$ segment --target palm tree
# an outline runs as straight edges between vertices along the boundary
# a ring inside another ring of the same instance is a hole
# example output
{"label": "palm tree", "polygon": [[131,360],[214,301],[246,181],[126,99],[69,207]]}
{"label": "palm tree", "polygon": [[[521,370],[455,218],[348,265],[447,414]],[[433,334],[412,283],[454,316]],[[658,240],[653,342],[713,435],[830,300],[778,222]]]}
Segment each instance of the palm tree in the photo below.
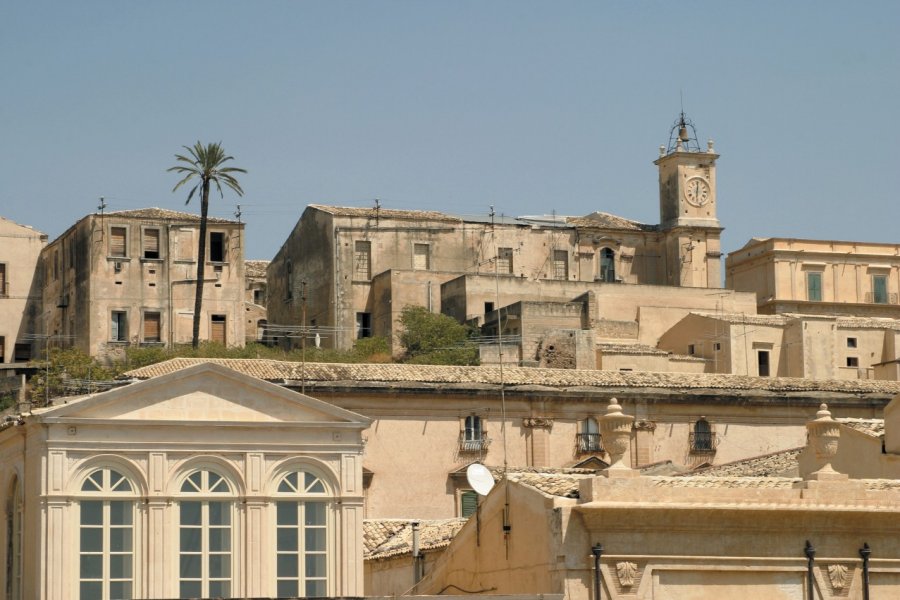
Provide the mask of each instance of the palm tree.
{"label": "palm tree", "polygon": [[231,173],[246,173],[245,169],[221,166],[228,161],[233,160],[232,156],[226,156],[220,142],[204,145],[198,140],[193,147],[184,146],[190,156],[175,154],[178,164],[168,169],[167,172],[176,172],[185,176],[173,188],[173,192],[193,178],[200,179],[190,191],[185,204],[188,204],[196,192],[200,189],[201,215],[198,248],[198,257],[195,300],[192,337],[192,348],[197,348],[199,344],[199,335],[206,253],[206,234],[210,187],[213,182],[223,198],[222,182],[242,197],[243,191],[239,183]]}

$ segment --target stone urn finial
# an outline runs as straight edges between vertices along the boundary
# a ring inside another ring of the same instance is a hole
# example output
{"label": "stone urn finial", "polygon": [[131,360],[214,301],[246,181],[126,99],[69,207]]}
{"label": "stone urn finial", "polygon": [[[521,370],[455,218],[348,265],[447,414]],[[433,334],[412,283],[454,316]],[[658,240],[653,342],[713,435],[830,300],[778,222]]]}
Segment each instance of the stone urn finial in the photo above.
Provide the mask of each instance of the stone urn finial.
{"label": "stone urn finial", "polygon": [[603,446],[609,455],[611,462],[608,472],[616,472],[633,471],[623,463],[622,459],[629,448],[632,426],[635,420],[633,416],[623,414],[621,407],[616,399],[612,398],[606,410],[606,414],[599,418],[599,424]]}
{"label": "stone urn finial", "polygon": [[831,464],[837,452],[840,434],[840,423],[833,419],[827,405],[823,403],[820,407],[815,419],[806,423],[810,442],[815,452],[817,458],[826,463],[817,471],[809,475],[811,479],[824,479],[847,478],[835,471]]}

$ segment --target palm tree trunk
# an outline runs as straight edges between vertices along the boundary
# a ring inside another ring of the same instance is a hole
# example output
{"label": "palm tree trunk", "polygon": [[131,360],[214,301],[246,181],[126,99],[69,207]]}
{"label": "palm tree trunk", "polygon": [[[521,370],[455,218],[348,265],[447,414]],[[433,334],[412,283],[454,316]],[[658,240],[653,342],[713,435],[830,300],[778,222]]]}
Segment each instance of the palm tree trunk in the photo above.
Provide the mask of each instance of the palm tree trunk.
{"label": "palm tree trunk", "polygon": [[201,213],[198,248],[198,260],[192,334],[192,346],[195,350],[199,345],[199,335],[203,292],[205,273],[206,249],[206,237],[208,206],[208,200],[210,183],[208,179],[204,177],[201,190]]}

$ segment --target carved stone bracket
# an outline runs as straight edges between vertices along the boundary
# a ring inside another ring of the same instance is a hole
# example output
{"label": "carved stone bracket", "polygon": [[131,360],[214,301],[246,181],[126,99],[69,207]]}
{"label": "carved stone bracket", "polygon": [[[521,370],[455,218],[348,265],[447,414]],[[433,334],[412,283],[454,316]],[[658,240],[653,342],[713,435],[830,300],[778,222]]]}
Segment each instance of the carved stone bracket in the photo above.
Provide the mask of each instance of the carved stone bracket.
{"label": "carved stone bracket", "polygon": [[852,571],[846,565],[838,564],[827,565],[828,577],[832,588],[835,593],[839,593],[850,586],[852,578]]}
{"label": "carved stone bracket", "polygon": [[637,431],[646,431],[653,432],[657,428],[657,424],[649,420],[641,419],[634,422],[633,429]]}
{"label": "carved stone bracket", "polygon": [[548,429],[552,428],[554,422],[553,418],[545,417],[526,417],[528,418],[523,418],[522,425],[527,428],[543,428]]}
{"label": "carved stone bracket", "polygon": [[635,585],[638,574],[638,567],[636,563],[627,561],[623,561],[616,564],[616,572],[621,588],[629,588]]}

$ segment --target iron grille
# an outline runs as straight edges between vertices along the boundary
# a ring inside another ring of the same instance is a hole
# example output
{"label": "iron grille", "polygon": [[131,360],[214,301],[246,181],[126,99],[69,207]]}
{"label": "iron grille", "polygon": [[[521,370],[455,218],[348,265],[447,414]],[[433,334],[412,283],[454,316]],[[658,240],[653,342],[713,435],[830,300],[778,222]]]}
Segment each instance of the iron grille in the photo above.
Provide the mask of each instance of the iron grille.
{"label": "iron grille", "polygon": [[576,436],[576,448],[579,453],[588,453],[603,452],[601,437],[599,433],[578,433]]}
{"label": "iron grille", "polygon": [[715,453],[718,443],[718,439],[715,432],[693,432],[689,434],[690,452],[696,454],[711,453]]}
{"label": "iron grille", "polygon": [[484,432],[481,433],[461,431],[459,437],[459,448],[460,452],[480,452],[486,450],[491,441]]}

